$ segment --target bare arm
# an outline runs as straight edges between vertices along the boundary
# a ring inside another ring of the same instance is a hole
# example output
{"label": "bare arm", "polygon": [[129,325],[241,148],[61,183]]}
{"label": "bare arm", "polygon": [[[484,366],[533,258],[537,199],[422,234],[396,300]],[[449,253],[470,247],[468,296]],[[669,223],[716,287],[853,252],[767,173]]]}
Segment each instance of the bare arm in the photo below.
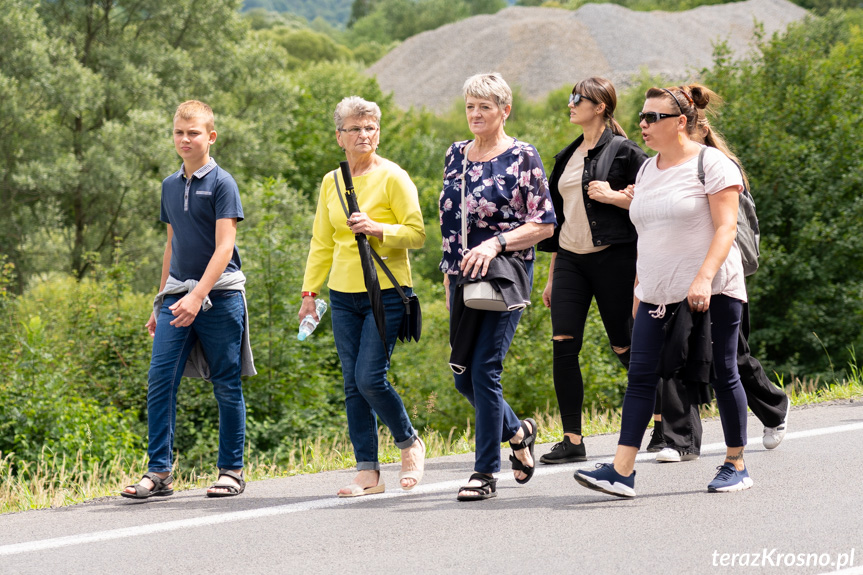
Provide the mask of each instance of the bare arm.
{"label": "bare arm", "polygon": [[553,275],[557,252],[552,252],[551,256],[551,260],[549,266],[547,282],[542,294],[542,300],[546,307],[549,308],[551,307],[551,294],[553,279]]}
{"label": "bare arm", "polygon": [[[554,232],[554,223],[542,224],[530,222],[522,225],[501,235],[503,235],[507,243],[507,251],[518,251],[531,247],[541,240],[552,236]],[[461,267],[463,275],[470,273],[472,278],[476,277],[478,273],[483,277],[487,272],[490,261],[503,250],[496,236],[484,241],[470,250],[462,260]]]}
{"label": "bare arm", "polygon": [[[711,215],[715,232],[704,261],[689,289],[687,298],[691,309],[699,311],[705,311],[709,308],[712,289],[711,288],[713,279],[727,257],[736,235],[737,227],[737,217],[739,198],[738,188],[734,186],[708,196]],[[703,302],[703,306],[699,307],[697,302]]]}
{"label": "bare arm", "polygon": [[175,318],[170,324],[176,327],[184,327],[192,324],[200,310],[203,300],[209,293],[213,286],[225,270],[232,257],[235,242],[237,218],[223,218],[216,221],[216,246],[205,271],[195,288],[170,307]]}
{"label": "bare arm", "polygon": [[[172,244],[173,232],[172,227],[169,223],[167,226],[167,238],[166,245],[163,256],[160,285],[158,292],[161,292],[165,287],[170,271],[170,265],[172,254]],[[151,315],[145,326],[150,336],[154,338],[156,326],[156,319],[154,313],[151,311]]]}
{"label": "bare arm", "polygon": [[610,185],[605,181],[591,181],[588,186],[587,194],[590,199],[603,203],[616,206],[628,210],[632,200],[632,195],[626,193],[626,190],[617,191],[611,189]]}

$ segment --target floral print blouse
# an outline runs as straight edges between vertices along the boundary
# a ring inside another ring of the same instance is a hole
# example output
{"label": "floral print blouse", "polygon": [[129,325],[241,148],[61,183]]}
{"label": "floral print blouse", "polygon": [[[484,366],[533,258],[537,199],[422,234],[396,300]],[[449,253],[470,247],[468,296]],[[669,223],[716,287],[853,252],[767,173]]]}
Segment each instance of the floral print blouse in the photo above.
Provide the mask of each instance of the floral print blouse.
{"label": "floral print blouse", "polygon": [[[467,227],[468,235],[467,247],[471,248],[490,238],[526,223],[556,223],[546,175],[538,152],[532,145],[515,139],[507,150],[488,161],[480,162],[468,161],[465,192],[468,215]],[[457,275],[461,258],[461,186],[465,148],[471,141],[455,142],[446,152],[443,185],[439,203],[443,256],[439,268],[445,273]],[[515,254],[525,260],[534,260],[534,248],[530,247]]]}

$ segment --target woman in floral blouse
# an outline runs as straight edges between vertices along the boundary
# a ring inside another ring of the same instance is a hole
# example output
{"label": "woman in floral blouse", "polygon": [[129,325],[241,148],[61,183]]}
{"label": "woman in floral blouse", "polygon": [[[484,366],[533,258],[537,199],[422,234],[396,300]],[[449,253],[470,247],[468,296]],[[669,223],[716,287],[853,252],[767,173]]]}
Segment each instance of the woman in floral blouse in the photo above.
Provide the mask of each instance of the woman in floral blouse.
{"label": "woman in floral blouse", "polygon": [[[521,422],[504,398],[500,379],[504,358],[510,345],[529,293],[533,275],[534,243],[553,235],[555,216],[541,159],[533,146],[507,135],[504,128],[512,103],[512,91],[498,73],[474,75],[465,82],[464,91],[466,115],[474,140],[456,142],[447,150],[440,209],[443,255],[440,267],[443,272],[450,319],[450,339],[453,351],[450,363],[454,373],[456,387],[475,408],[476,457],[474,471],[468,484],[459,490],[458,500],[478,500],[496,496],[496,480],[493,474],[500,470],[500,442],[509,441],[515,454],[510,457],[516,481],[524,484],[532,477],[535,464],[533,454],[537,431],[536,423],[530,417]],[[482,311],[464,307],[462,283],[487,275],[489,268],[504,267],[503,263],[525,280],[524,302],[504,312]],[[462,239],[462,190],[463,180],[467,211],[467,237]]]}

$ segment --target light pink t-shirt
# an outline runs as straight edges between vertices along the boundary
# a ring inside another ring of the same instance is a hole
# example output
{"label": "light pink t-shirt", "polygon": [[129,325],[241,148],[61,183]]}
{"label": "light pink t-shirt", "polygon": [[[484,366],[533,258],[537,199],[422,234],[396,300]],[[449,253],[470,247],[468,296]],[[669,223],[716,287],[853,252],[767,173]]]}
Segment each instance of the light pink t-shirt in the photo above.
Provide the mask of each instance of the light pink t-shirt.
{"label": "light pink t-shirt", "polygon": [[[657,157],[650,158],[644,165],[636,181],[634,198],[630,207],[630,217],[638,233],[638,249],[637,270],[639,283],[634,294],[642,301],[655,305],[676,303],[685,299],[691,284],[703,263],[715,232],[707,196],[731,187],[743,190],[741,173],[737,166],[719,150],[707,146],[704,156],[705,184],[700,183],[697,171],[697,155],[680,165],[661,170],[657,168]],[[723,294],[743,301],[747,300],[741,256],[735,239],[727,258],[712,281],[712,294]]]}

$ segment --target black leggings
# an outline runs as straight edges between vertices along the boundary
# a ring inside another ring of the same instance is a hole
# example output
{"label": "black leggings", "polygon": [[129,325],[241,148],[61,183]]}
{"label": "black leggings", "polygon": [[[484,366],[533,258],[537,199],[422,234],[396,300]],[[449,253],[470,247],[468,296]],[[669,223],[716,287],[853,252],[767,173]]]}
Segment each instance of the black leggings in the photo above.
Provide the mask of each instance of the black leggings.
{"label": "black leggings", "polygon": [[[554,337],[568,336],[572,339],[554,339],[553,344],[553,379],[564,432],[580,435],[584,397],[584,386],[579,363],[579,356],[582,346],[585,325],[592,299],[596,298],[598,309],[611,345],[620,348],[627,348],[631,345],[633,289],[636,271],[636,243],[613,245],[602,251],[590,254],[576,254],[559,249],[556,256],[551,293],[551,314]],[[628,368],[629,350],[616,356]]]}

